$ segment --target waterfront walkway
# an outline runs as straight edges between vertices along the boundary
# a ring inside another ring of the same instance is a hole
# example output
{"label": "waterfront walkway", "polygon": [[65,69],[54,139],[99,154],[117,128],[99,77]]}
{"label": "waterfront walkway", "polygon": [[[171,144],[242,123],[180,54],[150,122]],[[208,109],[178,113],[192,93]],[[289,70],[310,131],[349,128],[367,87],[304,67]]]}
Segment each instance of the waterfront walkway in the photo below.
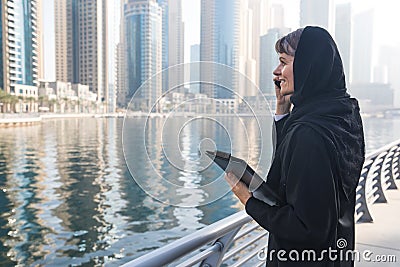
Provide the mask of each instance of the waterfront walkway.
{"label": "waterfront walkway", "polygon": [[[400,185],[400,180],[396,180],[396,184],[399,189],[389,190],[385,190],[385,196],[388,202],[386,203],[377,203],[369,206],[370,213],[374,220],[372,223],[360,223],[356,224],[356,251],[366,254],[366,258],[371,258],[370,262],[366,261],[363,257],[360,257],[360,261],[355,264],[356,267],[370,267],[374,266],[391,267],[400,266]],[[393,255],[397,258],[395,262],[387,262],[388,255]],[[386,262],[380,261],[379,263],[379,257],[383,259],[386,258]]]}
{"label": "waterfront walkway", "polygon": [[0,112],[0,127],[18,126],[25,125],[30,125],[39,123],[43,120],[48,119],[73,118],[88,118],[92,117],[97,118],[120,117],[124,117],[124,113],[65,113],[27,113],[1,114]]}

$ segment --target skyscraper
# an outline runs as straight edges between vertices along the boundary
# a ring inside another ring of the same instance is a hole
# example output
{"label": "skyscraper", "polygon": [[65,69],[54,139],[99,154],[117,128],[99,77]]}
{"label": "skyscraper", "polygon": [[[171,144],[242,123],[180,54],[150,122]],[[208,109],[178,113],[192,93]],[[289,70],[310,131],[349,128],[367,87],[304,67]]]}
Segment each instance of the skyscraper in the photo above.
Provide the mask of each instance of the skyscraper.
{"label": "skyscraper", "polygon": [[[75,11],[72,15],[73,8],[72,7],[72,2],[67,0],[57,0],[54,2],[55,36],[56,67],[56,80],[75,83],[79,80],[73,73],[74,66],[78,64],[74,61],[77,61],[78,55],[78,49],[73,49],[72,40],[78,40],[78,36],[72,36],[73,30],[72,24],[76,25],[75,20],[76,22],[76,18]],[[77,34],[77,31],[74,32]]]}
{"label": "skyscraper", "polygon": [[57,80],[88,85],[91,91],[97,93],[98,101],[108,102],[108,79],[107,32],[107,0],[55,0],[55,29],[56,51],[56,78]]}
{"label": "skyscraper", "polygon": [[340,4],[336,6],[335,27],[335,39],[343,62],[346,79],[346,83],[349,79],[350,75],[350,66],[351,32],[351,6],[350,2],[345,4]]}
{"label": "skyscraper", "polygon": [[[213,62],[227,65],[235,69],[238,69],[238,57],[240,24],[240,0],[201,0],[201,32],[200,55],[200,60],[203,61]],[[201,84],[201,92],[206,94],[208,97],[223,98],[230,98],[234,95],[227,89],[218,88],[214,85]],[[201,68],[200,75],[202,81],[211,81],[215,80],[215,75],[220,75],[215,72],[213,68],[207,65],[207,68]],[[230,77],[232,80],[232,89],[236,84],[237,77]]]}
{"label": "skyscraper", "polygon": [[[259,67],[260,53],[259,55],[260,47],[260,36],[266,34],[270,26],[270,9],[269,0],[248,0],[248,7],[251,12],[251,20],[248,29],[251,30],[251,34],[252,38],[247,41],[251,47],[251,57],[254,61],[255,67],[254,81],[252,78],[252,81],[258,86],[260,72],[259,71]],[[254,76],[250,72],[245,74],[249,76]]]}
{"label": "skyscraper", "polygon": [[351,80],[352,83],[371,83],[372,57],[373,30],[373,10],[371,9],[355,15],[353,19],[354,27],[353,42],[352,47]]}
{"label": "skyscraper", "polygon": [[[169,14],[168,16],[169,20],[168,24],[169,28],[168,35],[168,55],[169,67],[184,63],[184,24],[182,18],[182,0],[169,0],[168,3]],[[184,71],[183,66],[173,68],[177,71],[170,72],[168,77],[169,81],[169,87],[175,85],[182,84],[184,80]],[[183,91],[183,86],[180,87]]]}
{"label": "skyscraper", "polygon": [[[116,80],[116,87],[117,101],[116,101],[118,106],[123,107],[127,104],[128,99],[127,98],[128,93],[126,72],[127,72],[126,67],[126,62],[125,58],[126,50],[123,42],[119,42],[117,46],[116,51],[116,63],[117,67]],[[121,37],[123,36],[122,34]]]}
{"label": "skyscraper", "polygon": [[[256,25],[252,22],[254,22],[254,17],[258,10],[257,11],[249,8],[249,0],[241,0],[240,17],[240,27],[239,50],[239,70],[241,74],[238,80],[239,84],[238,88],[238,92],[240,96],[254,96],[257,92],[254,91],[255,87],[246,86],[246,82],[250,81],[254,84],[257,84],[256,80],[257,64],[253,48],[257,38],[253,35],[258,35],[255,31]],[[259,46],[259,40],[258,43]]]}
{"label": "skyscraper", "polygon": [[[162,70],[164,70],[168,68],[169,64],[168,56],[169,56],[169,24],[169,9],[168,4],[169,0],[156,0],[159,5],[162,11],[162,65]],[[162,91],[166,91],[168,87],[168,75],[166,71],[163,72],[162,81]]]}
{"label": "skyscraper", "polygon": [[127,72],[126,67],[126,60],[125,56],[126,54],[125,39],[124,7],[126,0],[120,0],[120,13],[119,36],[119,41],[116,47],[116,87],[115,89],[117,97],[117,105],[120,107],[125,107],[127,103],[127,98],[128,92],[126,72]]}
{"label": "skyscraper", "polygon": [[[140,86],[153,76],[162,71],[162,10],[158,3],[154,0],[129,0],[124,6],[124,14],[123,18],[124,28],[124,41],[126,66],[127,90],[128,97],[132,97],[136,93]],[[153,77],[152,84],[148,85],[145,90],[140,91],[140,95],[135,95],[147,102],[148,105],[153,105],[161,94],[161,77]]]}
{"label": "skyscraper", "polygon": [[278,39],[288,33],[289,33],[290,29],[288,28],[273,28],[269,30],[267,34],[260,37],[260,78],[259,87],[263,94],[270,96],[272,100],[275,95],[275,89],[273,81],[273,71],[279,63],[278,56],[275,50],[275,44]]}
{"label": "skyscraper", "polygon": [[41,31],[38,16],[40,12],[41,0],[24,0],[18,1],[2,0],[0,7],[0,48],[1,52],[0,61],[0,86],[6,93],[14,93],[14,85],[17,84],[33,86],[37,86],[40,73],[42,66],[38,65],[42,62],[40,50],[40,35]]}
{"label": "skyscraper", "polygon": [[274,4],[271,6],[270,15],[270,27],[273,28],[283,28],[284,26],[284,9],[282,4]]}
{"label": "skyscraper", "polygon": [[[169,67],[184,63],[184,25],[182,17],[182,0],[157,0],[162,10],[162,68],[163,70]],[[178,67],[173,68],[174,71],[164,72],[163,83],[163,91],[170,90],[172,86],[183,83],[184,77],[183,65],[182,68]]]}
{"label": "skyscraper", "polygon": [[309,25],[313,25],[320,26],[328,30],[332,35],[334,32],[334,22],[335,24],[334,17],[335,17],[334,12],[335,12],[333,0],[300,0],[300,26],[303,27]]}
{"label": "skyscraper", "polygon": [[[190,92],[193,93],[199,93],[200,91],[200,84],[197,82],[200,81],[200,75],[199,70],[198,68],[194,66],[190,66],[190,81],[194,83],[191,83],[190,86]],[[199,62],[200,60],[200,46],[199,44],[195,44],[190,47],[190,62]]]}
{"label": "skyscraper", "polygon": [[385,45],[380,48],[378,64],[377,68],[378,67],[383,70],[383,81],[373,81],[376,82],[388,82],[393,89],[394,99],[393,103],[396,108],[400,108],[400,77],[399,75],[400,71],[400,67],[398,63],[398,59],[400,58],[400,54],[399,45]]}

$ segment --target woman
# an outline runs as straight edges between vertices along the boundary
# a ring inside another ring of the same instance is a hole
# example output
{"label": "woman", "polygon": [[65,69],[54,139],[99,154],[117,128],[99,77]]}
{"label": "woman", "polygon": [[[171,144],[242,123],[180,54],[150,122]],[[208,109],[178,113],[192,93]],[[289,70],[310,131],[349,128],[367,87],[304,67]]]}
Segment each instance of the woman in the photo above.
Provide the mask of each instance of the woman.
{"label": "woman", "polygon": [[318,27],[307,27],[291,33],[277,41],[276,48],[280,62],[274,73],[274,80],[280,82],[281,90],[276,85],[277,106],[275,119],[276,145],[274,159],[267,177],[267,182],[285,201],[281,206],[271,206],[253,197],[244,184],[237,181],[236,177],[229,173],[226,178],[235,194],[245,206],[247,212],[256,222],[269,231],[267,266],[353,266],[352,256],[345,251],[354,250],[354,231],[355,193],[364,160],[364,145],[363,130],[357,101],[349,96],[346,91],[342,62],[334,41],[327,31]]}

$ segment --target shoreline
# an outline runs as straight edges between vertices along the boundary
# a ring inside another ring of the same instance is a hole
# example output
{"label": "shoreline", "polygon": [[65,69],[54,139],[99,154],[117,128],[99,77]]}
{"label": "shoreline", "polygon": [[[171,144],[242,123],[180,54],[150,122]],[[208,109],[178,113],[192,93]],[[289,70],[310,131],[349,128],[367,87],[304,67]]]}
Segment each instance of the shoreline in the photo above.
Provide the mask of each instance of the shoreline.
{"label": "shoreline", "polygon": [[84,114],[86,113],[80,114],[75,113],[57,114],[51,114],[45,113],[47,114],[2,114],[3,116],[0,115],[0,128],[12,127],[17,126],[24,126],[38,124],[45,120],[55,119],[78,118],[122,118],[126,115],[119,113],[93,114]]}
{"label": "shoreline", "polygon": [[[55,119],[78,118],[142,118],[146,117],[155,118],[166,118],[172,115],[169,113],[156,113],[134,112],[128,113],[128,114],[120,112],[121,113],[89,114],[84,113],[82,114],[73,113],[59,114],[51,114],[47,113],[41,114],[0,114],[0,128],[9,127],[31,125],[40,123],[44,120]],[[249,114],[245,113],[241,114],[211,114],[187,112],[176,112],[172,116],[188,117],[252,117],[256,114]],[[377,114],[361,113],[361,117],[364,118],[376,117],[377,118],[385,118],[384,114]],[[267,114],[258,114],[255,116],[267,116]],[[271,116],[272,119],[272,113]]]}

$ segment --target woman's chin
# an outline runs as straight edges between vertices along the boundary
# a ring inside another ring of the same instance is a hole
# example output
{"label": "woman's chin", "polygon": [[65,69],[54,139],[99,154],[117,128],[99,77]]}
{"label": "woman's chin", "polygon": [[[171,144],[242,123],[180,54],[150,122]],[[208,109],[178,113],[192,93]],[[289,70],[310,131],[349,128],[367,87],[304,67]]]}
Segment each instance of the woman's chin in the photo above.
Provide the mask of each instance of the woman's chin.
{"label": "woman's chin", "polygon": [[280,92],[282,96],[284,96],[293,94],[294,90],[292,90],[288,88],[282,87]]}

